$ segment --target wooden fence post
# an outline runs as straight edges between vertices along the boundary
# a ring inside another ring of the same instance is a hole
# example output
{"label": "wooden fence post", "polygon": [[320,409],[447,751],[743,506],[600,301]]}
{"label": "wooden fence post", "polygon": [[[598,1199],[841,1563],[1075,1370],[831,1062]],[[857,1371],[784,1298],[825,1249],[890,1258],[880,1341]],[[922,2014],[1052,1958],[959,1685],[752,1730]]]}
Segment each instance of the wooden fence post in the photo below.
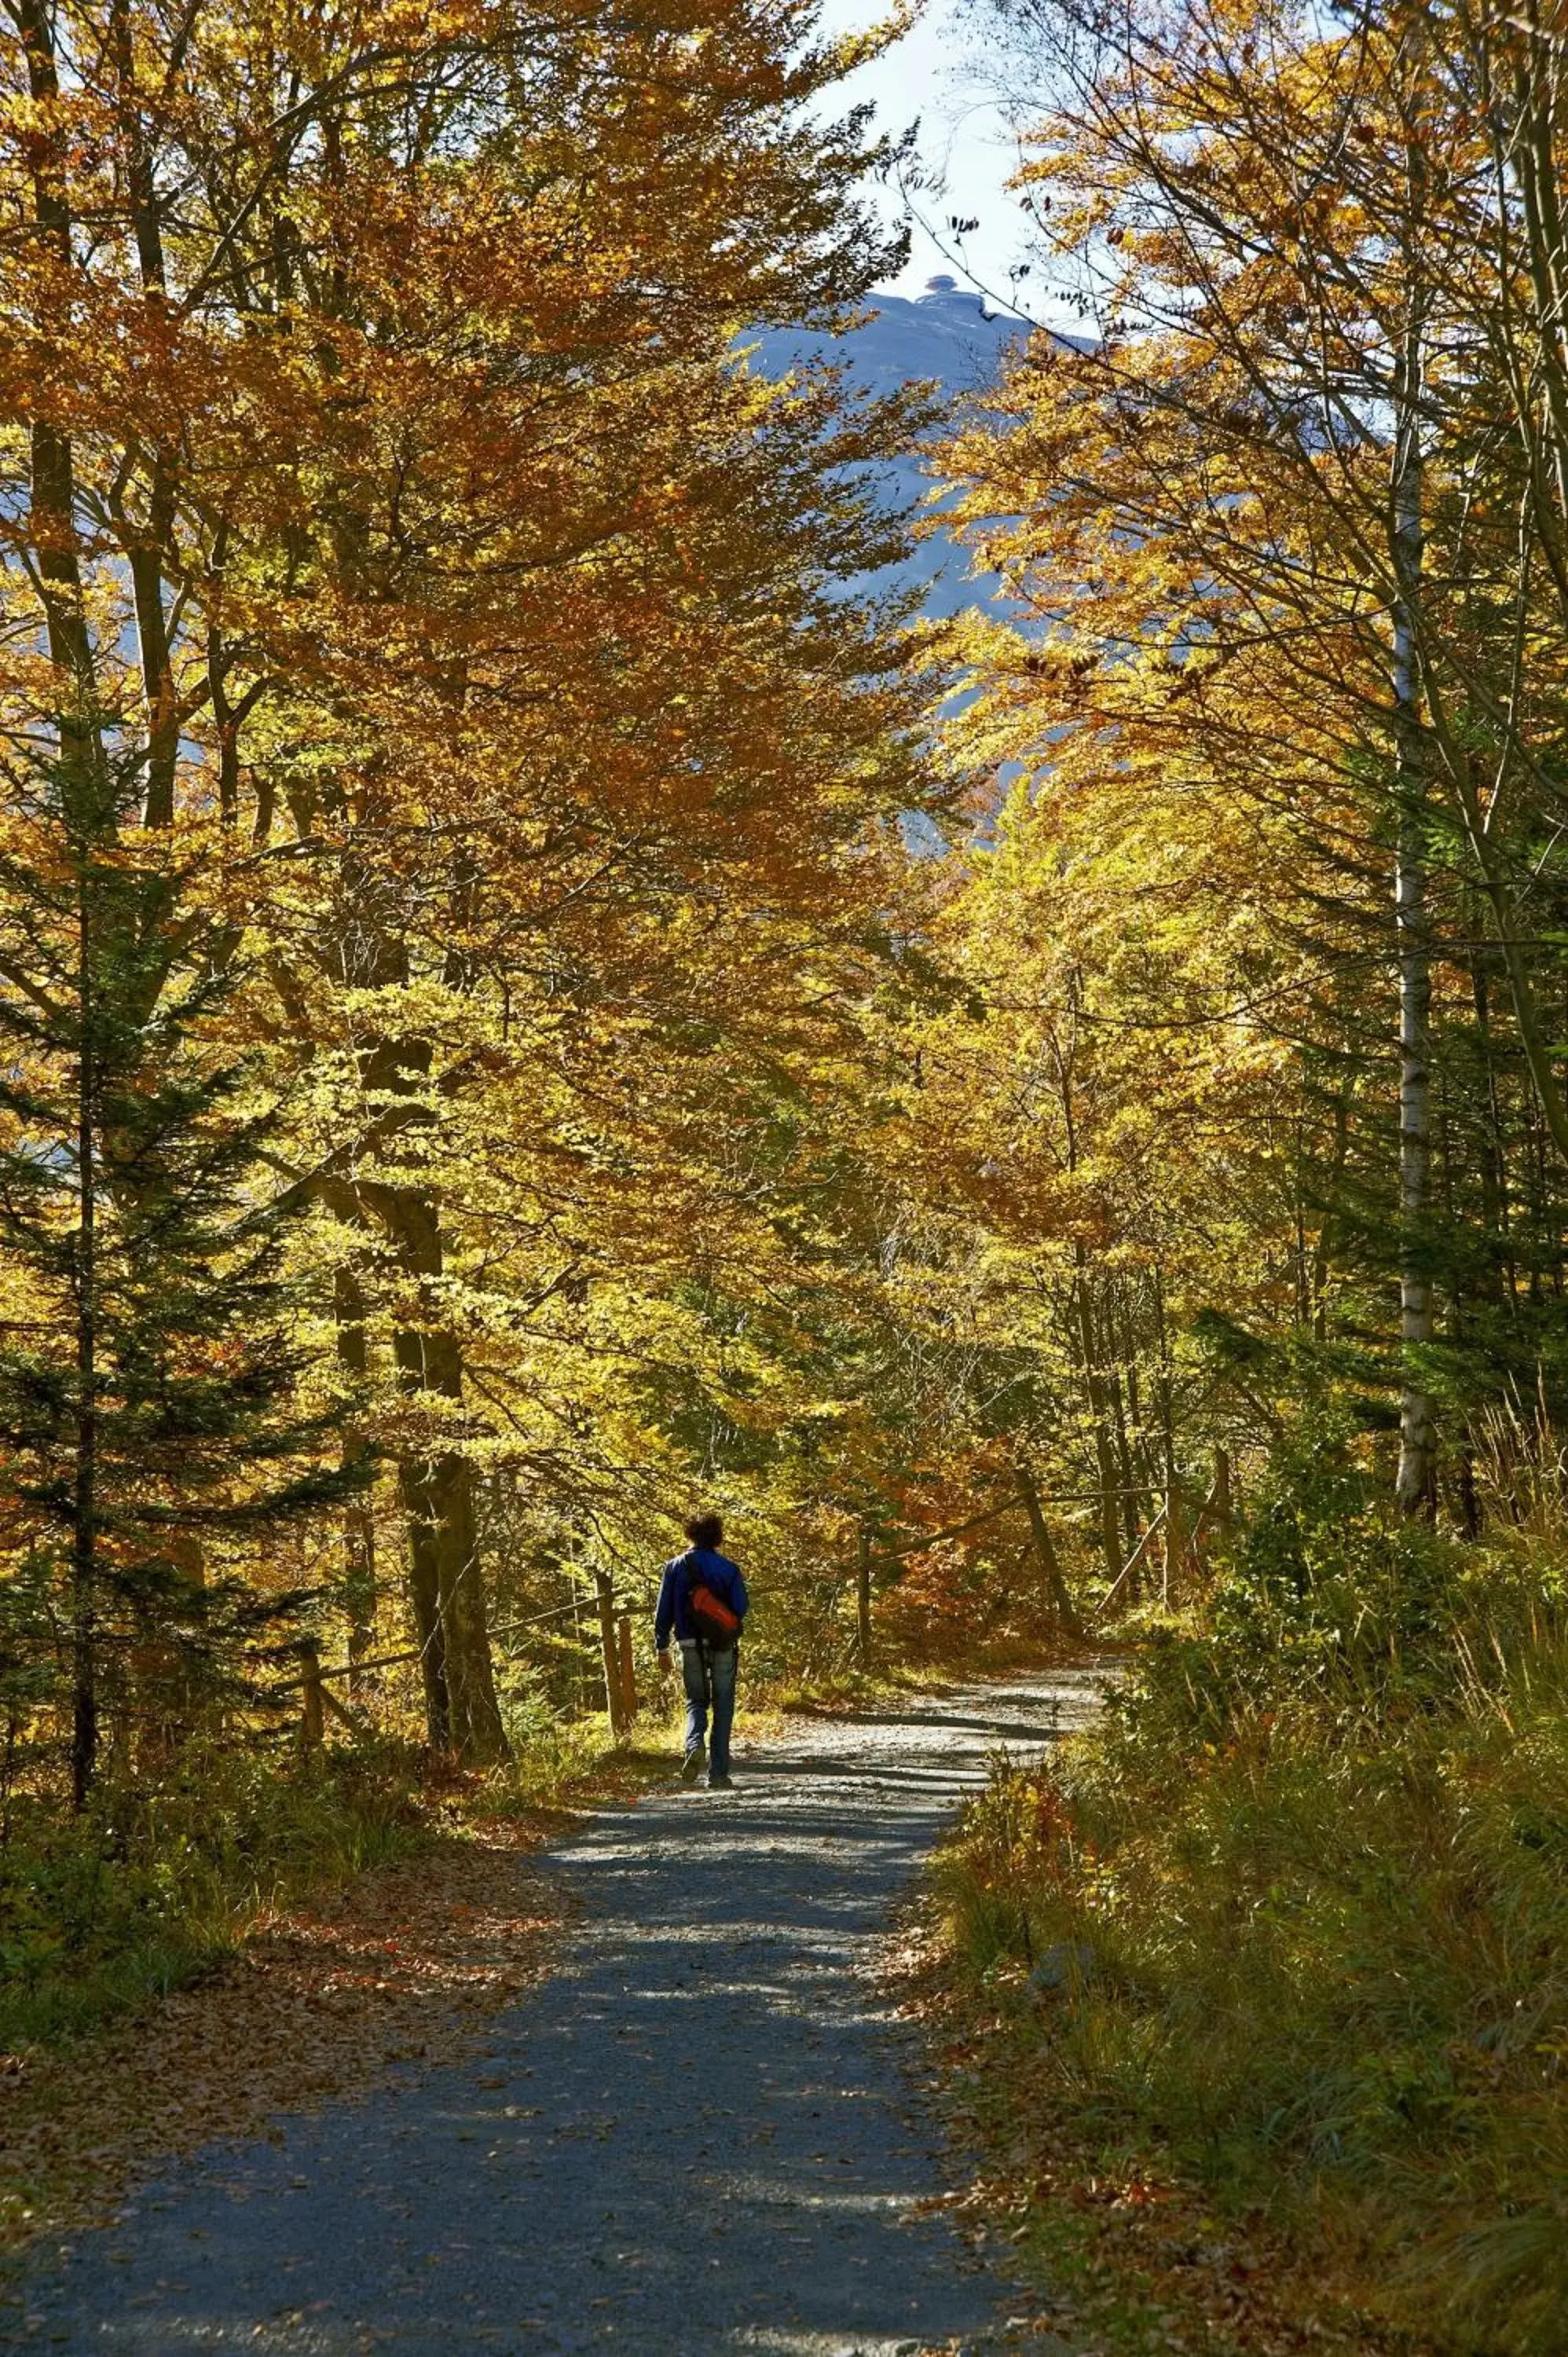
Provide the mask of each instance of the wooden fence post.
{"label": "wooden fence post", "polygon": [[624,1738],[626,1724],[613,1606],[613,1582],[608,1575],[599,1570],[595,1574],[607,1711],[613,1738],[618,1744]]}
{"label": "wooden fence post", "polygon": [[1228,1450],[1218,1447],[1214,1452],[1213,1519],[1222,1533],[1229,1534],[1233,1521],[1230,1461]]}
{"label": "wooden fence post", "polygon": [[863,1521],[859,1529],[859,1550],[856,1593],[857,1611],[857,1647],[859,1664],[864,1671],[870,1667],[872,1649],[871,1585],[871,1534],[868,1526]]}
{"label": "wooden fence post", "polygon": [[1164,1542],[1161,1602],[1168,1606],[1173,1587],[1177,1584],[1185,1566],[1187,1539],[1184,1496],[1179,1480],[1173,1475],[1167,1491]]}
{"label": "wooden fence post", "polygon": [[618,1671],[622,1706],[626,1724],[629,1727],[639,1712],[639,1699],[636,1684],[632,1632],[632,1616],[628,1610],[618,1615],[617,1626]]}
{"label": "wooden fence post", "polygon": [[303,1708],[301,1735],[303,1748],[306,1752],[320,1748],[324,1740],[325,1722],[325,1689],[322,1682],[319,1651],[315,1640],[302,1640],[299,1648],[302,1671],[302,1694]]}

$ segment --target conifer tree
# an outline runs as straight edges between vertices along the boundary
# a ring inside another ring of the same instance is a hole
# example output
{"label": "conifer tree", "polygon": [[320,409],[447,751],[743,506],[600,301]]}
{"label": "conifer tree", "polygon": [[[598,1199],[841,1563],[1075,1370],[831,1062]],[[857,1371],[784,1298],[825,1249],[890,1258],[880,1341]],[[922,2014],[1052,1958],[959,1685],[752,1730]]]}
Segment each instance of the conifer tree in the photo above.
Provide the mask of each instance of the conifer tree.
{"label": "conifer tree", "polygon": [[70,1641],[72,1796],[81,1807],[98,1772],[106,1657],[123,1704],[166,1717],[213,1671],[225,1628],[255,1616],[231,1548],[286,1517],[317,1512],[345,1485],[323,1456],[338,1412],[330,1396],[302,1405],[300,1302],[285,1279],[285,1228],[297,1210],[263,1173],[270,1108],[252,1095],[247,1056],[222,1038],[221,1013],[237,983],[219,911],[196,890],[209,844],[137,828],[146,760],[99,715],[75,713],[55,729],[57,749],[13,766],[0,856],[0,1239],[6,1270],[5,1326],[0,1334],[0,1508],[7,1547],[52,1584]]}

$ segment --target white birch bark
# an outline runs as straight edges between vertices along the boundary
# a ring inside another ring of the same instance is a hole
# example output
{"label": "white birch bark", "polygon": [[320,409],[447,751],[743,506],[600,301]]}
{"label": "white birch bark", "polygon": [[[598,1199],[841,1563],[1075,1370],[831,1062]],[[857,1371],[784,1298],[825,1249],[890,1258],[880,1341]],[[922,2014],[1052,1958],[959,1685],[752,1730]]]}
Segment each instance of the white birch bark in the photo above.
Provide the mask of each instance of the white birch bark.
{"label": "white birch bark", "polygon": [[1436,1435],[1434,1404],[1419,1360],[1434,1333],[1434,1292],[1423,1243],[1431,1185],[1431,941],[1427,904],[1427,796],[1423,739],[1421,661],[1418,624],[1423,559],[1422,406],[1425,317],[1418,274],[1424,166],[1417,141],[1409,146],[1408,306],[1404,344],[1395,373],[1396,417],[1391,486],[1391,556],[1397,589],[1393,607],[1391,678],[1398,810],[1394,894],[1398,956],[1400,1269],[1401,1341],[1403,1360],[1396,1501],[1406,1513],[1428,1512],[1435,1502]]}

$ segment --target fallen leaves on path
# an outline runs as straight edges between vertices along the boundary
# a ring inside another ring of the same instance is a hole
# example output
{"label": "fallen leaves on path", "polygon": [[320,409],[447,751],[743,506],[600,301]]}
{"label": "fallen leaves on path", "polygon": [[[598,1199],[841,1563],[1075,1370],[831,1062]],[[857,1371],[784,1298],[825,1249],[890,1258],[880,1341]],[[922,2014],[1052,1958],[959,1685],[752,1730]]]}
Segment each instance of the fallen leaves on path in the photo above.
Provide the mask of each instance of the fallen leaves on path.
{"label": "fallen leaves on path", "polygon": [[47,2231],[101,2218],[112,2212],[135,2174],[211,2141],[263,2134],[274,2115],[366,2090],[400,2059],[443,2060],[472,2047],[487,2018],[546,1974],[550,1935],[564,1915],[563,1893],[528,1852],[564,1820],[541,1816],[435,1835],[411,1861],[364,1874],[310,1905],[262,1917],[236,1954],[203,1981],[166,1996],[135,2018],[59,2051],[28,2053],[19,2069],[0,2078],[0,2246],[15,2247]]}

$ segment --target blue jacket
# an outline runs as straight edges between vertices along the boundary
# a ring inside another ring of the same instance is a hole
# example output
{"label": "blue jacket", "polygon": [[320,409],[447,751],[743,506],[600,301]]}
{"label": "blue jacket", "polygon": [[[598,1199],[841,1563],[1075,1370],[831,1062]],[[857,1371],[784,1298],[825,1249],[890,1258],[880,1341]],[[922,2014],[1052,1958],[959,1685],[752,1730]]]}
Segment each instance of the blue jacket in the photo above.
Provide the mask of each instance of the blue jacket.
{"label": "blue jacket", "polygon": [[694,1548],[669,1562],[663,1569],[655,1618],[655,1646],[662,1652],[670,1642],[671,1629],[679,1641],[693,1641],[698,1633],[693,1626],[686,1600],[687,1566],[694,1561],[701,1581],[743,1619],[749,1606],[743,1575],[733,1562],[712,1549]]}

